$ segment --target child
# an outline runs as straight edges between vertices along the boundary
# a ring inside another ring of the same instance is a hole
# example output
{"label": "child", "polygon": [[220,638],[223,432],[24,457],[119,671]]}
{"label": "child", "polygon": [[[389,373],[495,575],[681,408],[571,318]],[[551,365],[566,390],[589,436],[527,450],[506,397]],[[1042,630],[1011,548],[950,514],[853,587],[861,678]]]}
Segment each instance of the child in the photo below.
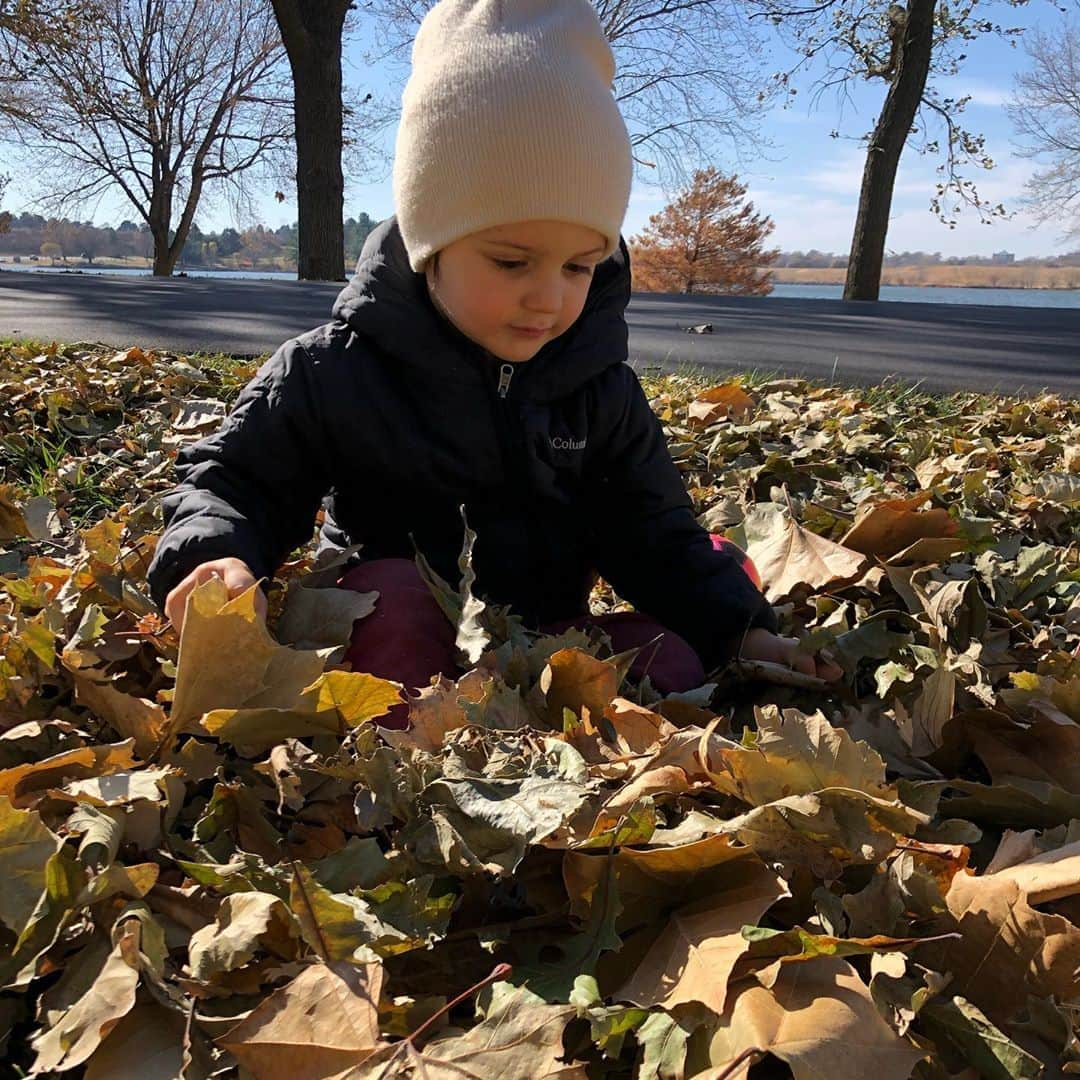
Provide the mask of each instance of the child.
{"label": "child", "polygon": [[414,570],[415,549],[446,579],[455,582],[463,535],[461,505],[476,536],[474,592],[521,615],[529,625],[552,632],[587,621],[587,595],[598,571],[638,612],[600,618],[618,651],[664,637],[637,662],[662,692],[691,689],[735,651],[834,679],[839,669],[798,652],[795,640],[777,637],[774,611],[740,565],[738,548],[714,542],[698,522],[657,420],[627,360],[628,252],[620,236],[631,184],[631,142],[612,93],[614,58],[588,0],[442,0],[427,15],[414,41],[412,74],[404,94],[394,168],[395,214],[368,236],[354,279],[338,298],[331,322],[284,344],[246,387],[219,431],[177,454],[178,485],[162,501],[166,526],[148,574],[153,597],[179,629],[189,591],[217,572],[234,594],[271,575],[285,555],[310,537],[314,516],[328,492],[321,546],[363,545],[359,563],[342,576],[341,587],[380,592],[374,614],[356,623],[347,659],[358,669],[421,688],[439,671],[453,673],[453,631]]}

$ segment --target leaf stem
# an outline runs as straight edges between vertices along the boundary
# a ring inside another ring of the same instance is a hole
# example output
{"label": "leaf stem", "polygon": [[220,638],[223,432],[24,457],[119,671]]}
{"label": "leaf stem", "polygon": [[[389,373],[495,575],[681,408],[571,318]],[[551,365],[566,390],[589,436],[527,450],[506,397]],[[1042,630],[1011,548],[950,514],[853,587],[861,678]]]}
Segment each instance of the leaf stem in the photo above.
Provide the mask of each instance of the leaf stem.
{"label": "leaf stem", "polygon": [[760,1058],[765,1056],[765,1052],[758,1048],[754,1047],[750,1047],[737,1056],[725,1069],[714,1078],[714,1080],[725,1080],[735,1074],[735,1072],[745,1064],[752,1063],[750,1059]]}
{"label": "leaf stem", "polygon": [[302,874],[303,867],[295,858],[291,863],[294,874],[294,880],[299,894],[308,912],[316,941],[316,950],[324,963],[330,963],[330,953],[312,903],[304,884]]}
{"label": "leaf stem", "polygon": [[[489,975],[460,994],[441,1008],[398,1044],[393,1051],[382,1063],[386,1065],[393,1061],[404,1049],[414,1046],[414,1042],[430,1027],[459,1004],[492,983],[509,975],[512,970],[511,964],[499,963]],[[358,1065],[363,1065],[365,1061],[360,1061]],[[369,1057],[380,1051],[376,1050]]]}
{"label": "leaf stem", "polygon": [[512,965],[505,963],[499,963],[488,976],[464,991],[445,1005],[437,1012],[432,1015],[403,1041],[402,1046],[413,1043],[422,1034],[437,1020],[448,1013],[459,1004],[471,997],[487,986],[504,978],[512,972]]}

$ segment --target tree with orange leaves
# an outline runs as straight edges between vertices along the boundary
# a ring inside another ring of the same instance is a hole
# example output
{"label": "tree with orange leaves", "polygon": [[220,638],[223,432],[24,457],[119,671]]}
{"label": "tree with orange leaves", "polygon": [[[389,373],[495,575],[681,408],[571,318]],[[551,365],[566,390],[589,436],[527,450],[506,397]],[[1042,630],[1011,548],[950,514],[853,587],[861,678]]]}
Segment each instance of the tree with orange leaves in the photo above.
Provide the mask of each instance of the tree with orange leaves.
{"label": "tree with orange leaves", "polygon": [[659,213],[652,215],[642,233],[630,240],[633,289],[640,291],[681,293],[716,292],[737,295],[765,295],[772,290],[771,278],[764,270],[778,257],[778,250],[763,247],[775,226],[770,218],[756,212],[752,203],[744,200],[747,189],[734,175],[723,174],[712,166],[695,172],[692,184],[678,193],[673,201]]}

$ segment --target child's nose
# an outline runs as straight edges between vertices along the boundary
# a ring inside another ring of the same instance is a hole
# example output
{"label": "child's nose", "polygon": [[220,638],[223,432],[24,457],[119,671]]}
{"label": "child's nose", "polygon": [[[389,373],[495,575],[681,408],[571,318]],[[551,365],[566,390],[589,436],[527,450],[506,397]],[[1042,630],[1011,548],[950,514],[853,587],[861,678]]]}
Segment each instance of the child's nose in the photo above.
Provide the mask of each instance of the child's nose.
{"label": "child's nose", "polygon": [[525,304],[531,311],[555,313],[561,310],[562,304],[563,286],[561,281],[553,278],[535,282],[526,297]]}

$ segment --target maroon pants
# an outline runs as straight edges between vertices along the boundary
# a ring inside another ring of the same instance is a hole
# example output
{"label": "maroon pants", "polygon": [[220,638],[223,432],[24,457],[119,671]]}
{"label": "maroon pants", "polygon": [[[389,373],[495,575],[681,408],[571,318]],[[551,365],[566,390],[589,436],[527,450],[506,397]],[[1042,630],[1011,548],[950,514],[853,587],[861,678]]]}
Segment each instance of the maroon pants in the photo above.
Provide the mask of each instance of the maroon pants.
{"label": "maroon pants", "polygon": [[[347,572],[338,580],[338,587],[380,594],[372,614],[355,622],[345,659],[357,670],[402,683],[409,692],[429,686],[431,678],[439,673],[456,678],[455,631],[420,576],[413,561],[399,558],[365,561]],[[558,634],[572,627],[584,629],[591,625],[602,627],[609,636],[615,653],[641,648],[629,672],[637,680],[648,674],[653,685],[663,694],[690,690],[703,684],[706,676],[699,656],[685,640],[646,615],[634,611],[595,616],[588,615],[540,626],[543,633]],[[758,573],[746,554],[719,535],[713,535],[713,548],[733,550],[738,556],[745,571],[760,588]],[[406,727],[408,706],[395,706],[380,722],[384,727]]]}

